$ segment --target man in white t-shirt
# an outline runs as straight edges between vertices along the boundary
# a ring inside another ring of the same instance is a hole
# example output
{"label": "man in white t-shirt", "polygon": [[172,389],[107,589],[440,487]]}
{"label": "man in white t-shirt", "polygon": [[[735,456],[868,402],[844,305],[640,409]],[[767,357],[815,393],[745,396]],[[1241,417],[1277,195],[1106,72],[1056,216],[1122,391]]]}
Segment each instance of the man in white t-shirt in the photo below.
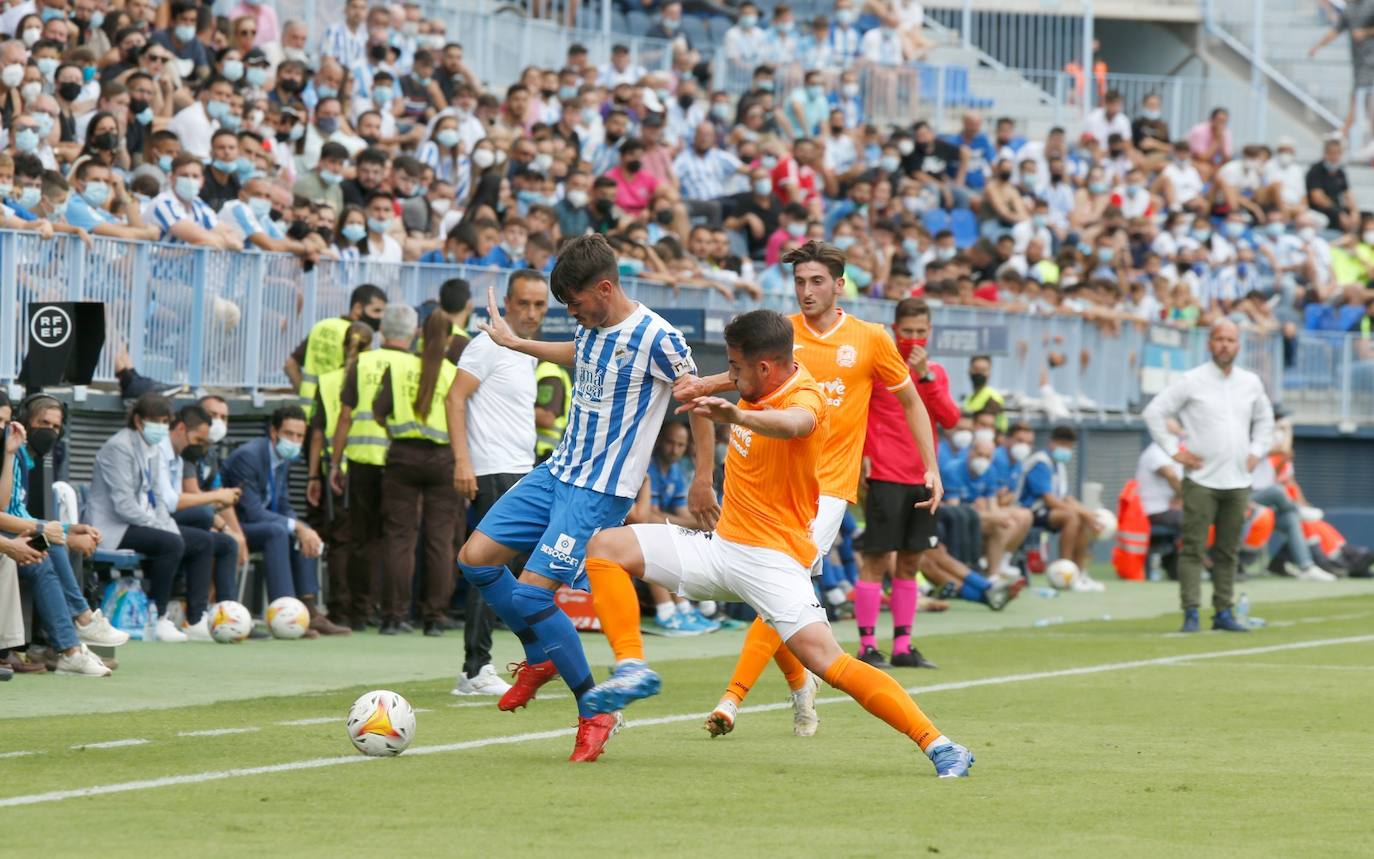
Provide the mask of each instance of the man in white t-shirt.
{"label": "man in white t-shirt", "polygon": [[1111,134],[1118,134],[1123,141],[1132,141],[1132,131],[1130,119],[1122,110],[1123,101],[1121,96],[1116,90],[1107,92],[1102,107],[1095,109],[1089,113],[1084,122],[1084,133],[1092,135],[1101,147],[1107,147]]}
{"label": "man in white t-shirt", "polygon": [[[461,353],[456,377],[445,402],[455,463],[454,487],[472,503],[475,521],[480,521],[497,500],[534,468],[536,438],[535,407],[537,390],[536,375],[537,358],[498,346],[485,332],[474,337]],[[465,662],[453,695],[502,695],[511,687],[499,678],[491,665],[493,614],[477,587],[469,582],[466,601]],[[508,280],[504,318],[520,338],[535,338],[548,308],[549,288],[543,274],[527,269],[513,272]]]}
{"label": "man in white t-shirt", "polygon": [[1175,212],[1204,205],[1203,197],[1204,183],[1199,172],[1192,162],[1187,141],[1178,141],[1174,145],[1169,161],[1161,171],[1153,189],[1155,193],[1163,198],[1169,211]]}
{"label": "man in white t-shirt", "polygon": [[1265,188],[1276,187],[1276,196],[1289,218],[1305,208],[1306,194],[1306,168],[1296,160],[1296,145],[1292,138],[1282,137],[1278,140],[1276,157],[1266,163],[1264,169],[1263,184]]}

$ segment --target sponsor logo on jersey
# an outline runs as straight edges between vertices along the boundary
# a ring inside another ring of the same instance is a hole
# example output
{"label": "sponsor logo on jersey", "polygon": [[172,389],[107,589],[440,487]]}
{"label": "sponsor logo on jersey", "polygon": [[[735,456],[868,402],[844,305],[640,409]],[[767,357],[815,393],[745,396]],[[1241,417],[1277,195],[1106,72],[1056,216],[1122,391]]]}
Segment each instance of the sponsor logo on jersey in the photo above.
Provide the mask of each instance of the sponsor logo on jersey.
{"label": "sponsor logo on jersey", "polygon": [[753,434],[752,430],[736,425],[731,424],[731,445],[742,457],[748,457]]}
{"label": "sponsor logo on jersey", "polygon": [[829,381],[818,381],[818,384],[825,396],[829,406],[834,407],[838,407],[842,405],[843,399],[846,392],[846,387],[844,381],[838,377]]}

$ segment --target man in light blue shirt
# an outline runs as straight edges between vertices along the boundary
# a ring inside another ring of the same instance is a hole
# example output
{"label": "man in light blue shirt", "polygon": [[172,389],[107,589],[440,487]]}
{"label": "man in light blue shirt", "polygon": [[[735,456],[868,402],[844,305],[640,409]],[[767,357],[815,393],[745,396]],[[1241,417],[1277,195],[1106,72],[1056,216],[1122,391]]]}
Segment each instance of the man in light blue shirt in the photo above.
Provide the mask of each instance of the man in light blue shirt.
{"label": "man in light blue shirt", "polygon": [[[93,235],[139,240],[154,241],[159,237],[158,228],[143,223],[140,210],[124,189],[123,183],[115,180],[109,167],[91,158],[81,162],[74,173],[72,184],[73,192],[68,199],[66,219],[71,226],[84,229]],[[115,215],[104,207],[112,197],[117,199],[123,207],[127,218]]]}

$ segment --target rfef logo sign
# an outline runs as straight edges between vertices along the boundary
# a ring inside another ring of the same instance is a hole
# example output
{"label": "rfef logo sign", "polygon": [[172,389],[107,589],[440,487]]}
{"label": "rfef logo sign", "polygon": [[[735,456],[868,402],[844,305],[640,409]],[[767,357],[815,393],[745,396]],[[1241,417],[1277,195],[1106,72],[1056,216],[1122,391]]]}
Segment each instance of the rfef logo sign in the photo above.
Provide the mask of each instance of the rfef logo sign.
{"label": "rfef logo sign", "polygon": [[72,318],[63,307],[56,305],[47,305],[35,309],[30,321],[30,335],[33,344],[47,348],[56,348],[61,346],[70,338],[73,329]]}

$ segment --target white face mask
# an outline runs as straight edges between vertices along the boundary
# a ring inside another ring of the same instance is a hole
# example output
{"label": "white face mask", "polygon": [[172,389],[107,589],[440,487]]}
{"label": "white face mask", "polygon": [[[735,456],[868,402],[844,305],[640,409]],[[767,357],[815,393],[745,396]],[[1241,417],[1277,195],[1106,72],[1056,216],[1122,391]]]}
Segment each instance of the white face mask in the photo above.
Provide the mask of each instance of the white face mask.
{"label": "white face mask", "polygon": [[951,440],[955,448],[959,450],[965,449],[972,443],[974,435],[972,431],[968,430],[957,430],[952,435]]}
{"label": "white face mask", "polygon": [[984,441],[991,442],[995,440],[995,430],[990,428],[979,428],[974,431],[973,435],[974,441]]}
{"label": "white face mask", "polygon": [[208,439],[211,444],[217,444],[223,440],[227,434],[227,425],[225,421],[215,418],[211,422]]}
{"label": "white face mask", "polygon": [[991,460],[986,457],[971,457],[968,464],[970,472],[976,476],[980,476],[986,472],[991,464]]}
{"label": "white face mask", "polygon": [[1009,450],[1010,457],[1017,462],[1023,461],[1031,455],[1032,448],[1029,443],[1019,442],[1012,445]]}

